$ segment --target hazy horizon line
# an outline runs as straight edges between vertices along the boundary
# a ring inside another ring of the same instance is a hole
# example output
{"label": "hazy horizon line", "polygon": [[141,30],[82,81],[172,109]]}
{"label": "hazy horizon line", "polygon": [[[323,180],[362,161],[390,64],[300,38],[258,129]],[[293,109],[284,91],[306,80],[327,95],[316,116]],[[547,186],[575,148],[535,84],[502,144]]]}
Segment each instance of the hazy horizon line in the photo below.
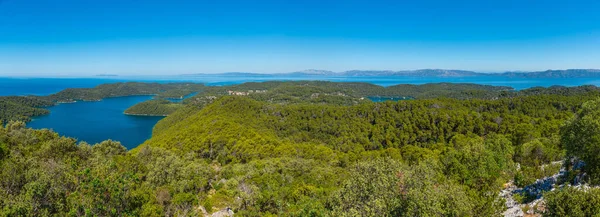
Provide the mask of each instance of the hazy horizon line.
{"label": "hazy horizon line", "polygon": [[341,73],[353,71],[390,72],[408,72],[412,71],[429,70],[458,71],[462,71],[486,74],[518,73],[530,73],[534,72],[557,71],[580,70],[600,70],[597,68],[574,68],[556,69],[534,70],[503,70],[499,71],[481,70],[454,69],[436,68],[419,68],[417,69],[403,69],[399,70],[383,69],[354,69],[338,71],[321,69],[308,69],[284,72],[279,72],[271,73],[265,72],[243,71],[204,72],[186,72],[172,74],[154,73],[139,73],[135,74],[129,73],[106,73],[94,74],[72,73],[62,73],[48,74],[47,72],[22,74],[18,73],[13,74],[9,73],[4,74],[0,72],[0,77],[9,78],[104,78],[127,77],[160,77],[177,76],[200,75],[207,75],[230,74],[236,73],[249,74],[274,75],[281,75],[314,71],[337,73]]}

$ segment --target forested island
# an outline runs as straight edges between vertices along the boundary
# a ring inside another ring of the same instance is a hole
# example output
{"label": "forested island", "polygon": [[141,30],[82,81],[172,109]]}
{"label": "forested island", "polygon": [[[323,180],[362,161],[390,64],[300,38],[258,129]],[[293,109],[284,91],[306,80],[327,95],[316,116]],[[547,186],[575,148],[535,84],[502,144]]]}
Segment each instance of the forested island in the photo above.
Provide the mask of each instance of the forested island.
{"label": "forested island", "polygon": [[157,99],[155,100],[151,100],[137,104],[127,109],[124,114],[130,115],[153,116],[167,116],[174,112],[178,109],[183,105],[179,103],[174,103],[168,100],[164,99]]}
{"label": "forested island", "polygon": [[[15,111],[22,107],[37,109],[63,101],[100,99],[104,97],[147,94],[169,97],[194,92],[199,93],[178,104],[162,99],[144,102],[127,110],[133,114],[168,115],[155,126],[152,138],[129,152],[115,140],[93,145],[63,137],[51,131],[27,129],[25,122],[31,113],[0,112],[8,123],[0,129],[0,214],[8,216],[205,216],[213,214],[249,216],[495,216],[507,214],[507,200],[515,201],[518,212],[552,216],[592,216],[600,212],[600,158],[600,89],[596,86],[533,88],[517,91],[509,87],[446,83],[382,87],[365,83],[344,83],[313,81],[255,82],[220,87],[189,84],[162,86],[157,84],[127,83],[100,87],[101,90],[71,89],[49,97],[33,98],[8,97],[0,102]],[[409,100],[373,102],[368,97],[409,97]],[[548,187],[545,181],[554,177]]]}
{"label": "forested island", "polygon": [[200,90],[205,86],[203,84],[191,83],[165,83],[167,84],[155,83],[127,82],[125,83],[103,84],[93,88],[77,88],[67,89],[60,92],[42,98],[54,102],[92,101],[97,101],[104,98],[124,96],[145,95],[156,95],[160,98],[181,97]]}

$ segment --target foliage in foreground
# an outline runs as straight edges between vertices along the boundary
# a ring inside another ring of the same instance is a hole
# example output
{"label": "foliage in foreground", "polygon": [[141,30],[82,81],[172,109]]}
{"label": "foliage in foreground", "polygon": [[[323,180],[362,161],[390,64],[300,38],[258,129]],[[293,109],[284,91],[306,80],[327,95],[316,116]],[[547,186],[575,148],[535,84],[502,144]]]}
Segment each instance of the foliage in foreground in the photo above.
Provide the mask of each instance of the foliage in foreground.
{"label": "foliage in foreground", "polygon": [[600,215],[600,188],[579,189],[572,187],[565,187],[548,193],[544,195],[546,203],[546,211],[545,216],[568,216],[573,217],[596,216]]}
{"label": "foliage in foreground", "polygon": [[[492,191],[496,189],[497,171],[493,171],[491,182],[474,184],[483,177],[452,172],[462,167],[467,170],[476,169],[462,164],[478,159],[490,160],[490,166],[496,165],[498,160],[509,161],[504,153],[496,153],[491,141],[482,145],[483,140],[464,138],[456,144],[475,151],[460,157],[452,152],[427,157],[427,161],[403,162],[401,156],[390,149],[388,154],[376,152],[363,153],[365,160],[345,166],[339,166],[336,152],[323,147],[319,151],[309,152],[314,147],[296,146],[297,150],[306,149],[301,158],[296,151],[282,149],[281,155],[242,163],[222,164],[191,154],[182,155],[160,148],[146,146],[134,152],[128,152],[117,142],[107,141],[93,146],[83,143],[77,145],[75,140],[59,136],[51,131],[26,129],[22,122],[12,122],[0,130],[0,165],[3,169],[0,173],[0,212],[4,215],[44,215],[77,216],[89,215],[112,216],[191,216],[201,214],[198,206],[203,206],[209,212],[231,207],[239,214],[251,216],[281,214],[296,216],[312,215],[316,216],[397,215],[405,216],[422,215],[470,215],[476,213],[496,213],[502,208],[490,204],[500,204]],[[455,163],[449,164],[436,159],[444,158]],[[322,156],[329,152],[329,157]]]}
{"label": "foliage in foreground", "polygon": [[[585,164],[582,171],[587,173],[586,181],[592,184],[600,184],[600,99],[584,103],[581,110],[577,112],[576,117],[565,125],[562,132],[562,142],[565,146],[569,159],[569,163],[574,161],[576,159],[582,160]],[[571,164],[568,168],[572,168]]]}

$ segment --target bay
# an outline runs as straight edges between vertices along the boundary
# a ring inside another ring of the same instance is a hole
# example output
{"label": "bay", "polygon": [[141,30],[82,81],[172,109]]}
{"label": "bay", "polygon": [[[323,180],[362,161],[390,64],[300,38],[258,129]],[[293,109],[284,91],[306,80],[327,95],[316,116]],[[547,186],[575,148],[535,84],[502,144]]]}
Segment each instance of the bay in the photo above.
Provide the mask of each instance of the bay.
{"label": "bay", "polygon": [[136,116],[131,116],[123,114],[126,109],[140,102],[150,100],[153,96],[131,96],[123,97],[107,98],[101,101],[87,102],[81,102],[61,104],[48,108],[52,112],[48,115],[35,117],[27,126],[37,129],[47,128],[66,136],[75,138],[93,144],[109,139],[119,141],[128,149],[135,148],[151,136],[153,127],[162,117]]}

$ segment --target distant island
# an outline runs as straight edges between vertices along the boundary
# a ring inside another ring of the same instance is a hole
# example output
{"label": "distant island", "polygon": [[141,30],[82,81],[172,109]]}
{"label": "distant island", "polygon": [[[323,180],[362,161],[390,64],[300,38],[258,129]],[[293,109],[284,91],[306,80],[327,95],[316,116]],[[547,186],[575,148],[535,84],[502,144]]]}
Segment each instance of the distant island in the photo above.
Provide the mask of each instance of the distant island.
{"label": "distant island", "polygon": [[275,76],[331,76],[350,77],[387,76],[410,77],[488,77],[493,76],[497,77],[518,78],[583,78],[600,77],[600,69],[578,69],[556,70],[537,71],[525,72],[513,72],[513,71],[498,73],[490,73],[461,70],[431,69],[407,70],[396,71],[390,70],[353,70],[338,72],[311,69],[302,71],[286,73],[277,73],[269,74],[245,72],[232,72],[213,74],[184,74],[181,76],[221,76],[234,77],[239,76],[252,77]]}
{"label": "distant island", "polygon": [[96,77],[116,77],[120,75],[114,74],[97,74]]}

